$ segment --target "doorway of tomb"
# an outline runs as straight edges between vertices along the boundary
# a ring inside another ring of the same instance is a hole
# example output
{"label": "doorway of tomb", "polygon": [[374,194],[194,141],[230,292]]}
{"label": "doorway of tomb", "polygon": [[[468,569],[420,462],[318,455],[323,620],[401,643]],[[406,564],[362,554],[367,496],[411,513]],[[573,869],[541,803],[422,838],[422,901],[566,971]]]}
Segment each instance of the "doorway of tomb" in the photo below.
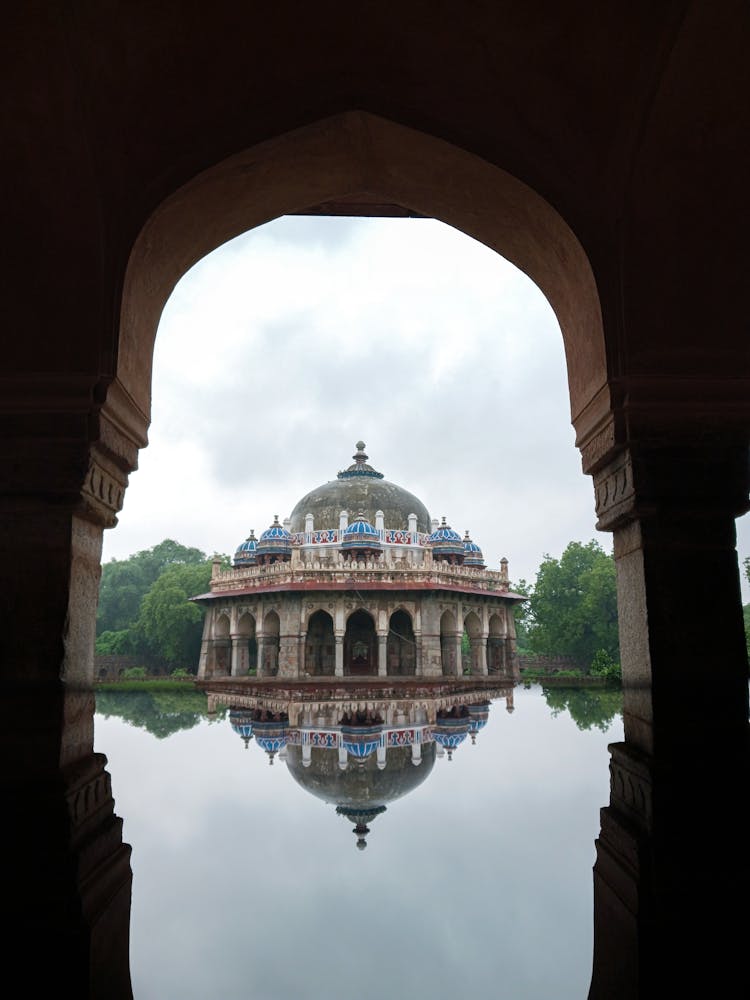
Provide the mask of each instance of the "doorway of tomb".
{"label": "doorway of tomb", "polygon": [[506,670],[506,630],[504,616],[499,613],[495,613],[490,617],[489,626],[489,634],[487,642],[487,665],[489,674],[504,674]]}
{"label": "doorway of tomb", "polygon": [[305,644],[305,673],[314,676],[334,675],[335,671],[335,641],[333,620],[330,614],[322,610],[318,610],[309,619]]}
{"label": "doorway of tomb", "polygon": [[258,665],[258,676],[275,676],[278,671],[280,640],[280,623],[278,614],[274,611],[269,611],[264,619],[260,661]]}
{"label": "doorway of tomb", "polygon": [[246,612],[240,616],[237,626],[238,640],[235,656],[237,661],[232,665],[232,674],[238,676],[244,676],[249,672],[257,670],[257,647],[255,618],[250,613]]}
{"label": "doorway of tomb", "polygon": [[471,673],[476,674],[480,674],[483,672],[481,668],[481,647],[482,643],[481,632],[481,623],[477,613],[472,611],[466,617],[464,623],[464,628],[469,640],[469,654],[466,662],[462,663],[462,667],[468,667]]}
{"label": "doorway of tomb", "polygon": [[231,669],[231,652],[230,621],[227,615],[221,614],[217,619],[214,627],[212,647],[212,676],[229,676]]}
{"label": "doorway of tomb", "polygon": [[441,616],[440,623],[440,639],[442,675],[447,676],[456,676],[460,669],[460,636],[457,630],[456,617],[452,610],[445,610]]}
{"label": "doorway of tomb", "polygon": [[387,640],[387,675],[416,675],[416,644],[411,617],[405,610],[399,609],[391,615]]}
{"label": "doorway of tomb", "polygon": [[348,620],[344,640],[344,674],[357,676],[378,674],[377,657],[377,639],[374,620],[367,611],[360,609],[352,613]]}

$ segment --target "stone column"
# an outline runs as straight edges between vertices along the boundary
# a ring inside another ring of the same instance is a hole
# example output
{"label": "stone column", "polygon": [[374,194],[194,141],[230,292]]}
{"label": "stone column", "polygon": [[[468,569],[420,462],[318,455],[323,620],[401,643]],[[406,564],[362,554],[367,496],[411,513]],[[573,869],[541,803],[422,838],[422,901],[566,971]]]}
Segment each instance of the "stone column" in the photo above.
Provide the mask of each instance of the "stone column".
{"label": "stone column", "polygon": [[421,632],[415,632],[415,676],[423,676],[423,670],[422,661],[423,657],[422,646],[422,636]]}
{"label": "stone column", "polygon": [[463,632],[458,632],[453,636],[454,646],[454,672],[455,676],[460,677],[463,675],[462,644]]}
{"label": "stone column", "polygon": [[344,677],[344,634],[335,633],[335,676],[340,677]]}
{"label": "stone column", "polygon": [[231,676],[243,676],[247,674],[248,666],[248,642],[247,637],[239,634],[233,634],[231,637],[232,648],[231,649]]}
{"label": "stone column", "polygon": [[482,634],[476,638],[477,650],[477,668],[480,675],[486,676],[488,675],[487,652],[487,634]]}
{"label": "stone column", "polygon": [[748,730],[748,671],[742,620],[734,520],[748,507],[748,445],[710,435],[705,427],[685,441],[667,433],[657,442],[634,443],[596,466],[595,481],[599,529],[614,531],[624,708],[624,742],[612,745],[610,804],[602,810],[594,874],[595,942],[591,1000],[641,996],[640,986],[666,977],[678,992],[691,981],[691,955],[721,954],[725,960],[715,974],[725,983],[745,974],[746,936],[742,921],[736,921],[732,904],[747,900],[750,881],[747,847],[750,831],[743,804],[750,781]]}
{"label": "stone column", "polygon": [[265,676],[264,669],[265,637],[262,633],[256,632],[257,661],[256,674],[257,677]]}
{"label": "stone column", "polygon": [[378,676],[387,676],[387,634],[378,633]]}

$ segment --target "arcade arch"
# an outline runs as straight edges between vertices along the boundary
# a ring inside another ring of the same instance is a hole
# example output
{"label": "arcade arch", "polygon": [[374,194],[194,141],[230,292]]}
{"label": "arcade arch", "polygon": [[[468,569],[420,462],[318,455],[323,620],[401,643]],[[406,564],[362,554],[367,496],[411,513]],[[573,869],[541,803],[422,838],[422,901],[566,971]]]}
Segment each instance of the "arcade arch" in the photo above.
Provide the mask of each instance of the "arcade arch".
{"label": "arcade arch", "polygon": [[387,675],[400,675],[409,676],[415,674],[417,664],[416,641],[411,616],[405,609],[398,609],[390,615],[389,629],[387,641]]}
{"label": "arcade arch", "polygon": [[305,644],[304,661],[304,672],[311,676],[332,676],[335,672],[335,639],[333,619],[327,611],[320,609],[312,614],[308,621]]}
{"label": "arcade arch", "polygon": [[270,609],[263,618],[263,632],[257,636],[258,659],[257,676],[275,676],[278,672],[280,644],[280,621],[278,613]]}
{"label": "arcade arch", "polygon": [[374,675],[378,673],[378,645],[374,617],[366,610],[361,608],[352,612],[347,619],[344,640],[344,674],[351,676]]}

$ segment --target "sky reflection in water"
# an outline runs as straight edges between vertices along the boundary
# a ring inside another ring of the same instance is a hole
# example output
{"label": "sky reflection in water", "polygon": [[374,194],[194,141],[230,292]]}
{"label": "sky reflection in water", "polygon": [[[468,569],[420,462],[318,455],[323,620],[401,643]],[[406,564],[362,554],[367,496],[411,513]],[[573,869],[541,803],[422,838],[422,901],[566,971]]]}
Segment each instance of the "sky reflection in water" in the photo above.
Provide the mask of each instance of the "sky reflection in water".
{"label": "sky reflection in water", "polygon": [[[164,705],[160,718],[150,721],[134,702],[140,695],[100,695],[96,719],[96,749],[108,756],[117,811],[124,818],[124,839],[133,845],[131,969],[136,1000],[313,1000],[350,994],[365,1000],[414,995],[433,999],[581,1000],[587,995],[592,949],[592,871],[600,808],[608,802],[608,742],[622,740],[622,717],[580,729],[599,712],[591,692],[581,693],[595,714],[576,723],[566,707],[553,715],[540,686],[515,688],[515,713],[505,712],[505,700],[493,701],[488,722],[473,745],[466,739],[450,759],[438,758],[428,778],[372,822],[366,851],[357,851],[351,821],[300,787],[280,760],[273,765],[253,740],[246,748],[226,717],[211,722],[196,715],[183,722]],[[182,724],[193,726],[159,738],[117,716],[122,713],[162,734]],[[562,705],[567,697],[557,690],[548,694]]]}

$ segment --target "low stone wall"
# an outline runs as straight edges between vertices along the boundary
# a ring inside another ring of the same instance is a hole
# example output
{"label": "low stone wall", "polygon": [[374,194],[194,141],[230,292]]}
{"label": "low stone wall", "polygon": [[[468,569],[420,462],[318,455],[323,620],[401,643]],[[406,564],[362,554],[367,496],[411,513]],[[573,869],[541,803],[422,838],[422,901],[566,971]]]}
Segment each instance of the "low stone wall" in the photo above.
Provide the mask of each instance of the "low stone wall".
{"label": "low stone wall", "polygon": [[136,667],[144,667],[150,676],[167,676],[170,668],[162,662],[149,657],[134,655],[104,655],[94,654],[94,679],[102,681],[118,681],[125,670]]}
{"label": "low stone wall", "polygon": [[563,670],[576,670],[585,671],[585,667],[578,662],[573,657],[565,656],[529,656],[519,655],[518,660],[519,664],[519,668],[522,672],[527,669],[538,671],[551,675]]}

